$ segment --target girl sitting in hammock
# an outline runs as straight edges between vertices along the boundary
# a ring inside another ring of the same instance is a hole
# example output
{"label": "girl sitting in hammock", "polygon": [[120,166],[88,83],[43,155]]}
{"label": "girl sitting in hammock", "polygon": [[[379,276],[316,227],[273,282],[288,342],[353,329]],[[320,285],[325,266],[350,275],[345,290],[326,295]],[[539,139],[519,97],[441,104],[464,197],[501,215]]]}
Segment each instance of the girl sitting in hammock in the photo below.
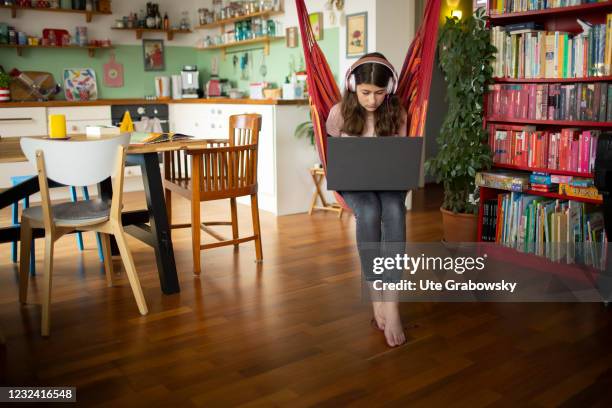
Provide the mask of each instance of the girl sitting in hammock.
{"label": "girl sitting in hammock", "polygon": [[[356,61],[346,73],[345,82],[345,91],[341,102],[333,106],[329,114],[326,124],[327,133],[331,136],[360,136],[364,137],[407,136],[407,115],[395,93],[397,89],[398,77],[393,67],[381,53],[370,53]],[[393,297],[387,298],[385,294],[373,289],[373,281],[381,279],[380,275],[372,274],[372,251],[365,247],[372,243],[404,243],[406,239],[405,208],[406,191],[341,191],[340,193],[355,215],[356,221],[356,237],[363,273],[370,286],[374,317],[371,323],[384,333],[388,345],[394,347],[403,344],[406,340],[400,317],[397,299]]]}

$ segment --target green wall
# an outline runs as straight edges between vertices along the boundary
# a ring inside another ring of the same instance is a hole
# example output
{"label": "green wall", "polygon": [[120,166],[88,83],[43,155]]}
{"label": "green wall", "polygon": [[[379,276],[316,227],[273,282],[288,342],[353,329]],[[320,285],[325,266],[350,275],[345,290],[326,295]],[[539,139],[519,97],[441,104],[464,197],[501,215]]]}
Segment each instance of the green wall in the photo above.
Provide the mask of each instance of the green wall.
{"label": "green wall", "polygon": [[[165,71],[144,71],[142,45],[119,45],[114,49],[116,60],[124,65],[124,86],[120,88],[110,88],[103,85],[103,65],[109,61],[111,50],[97,50],[95,56],[90,58],[85,50],[38,49],[24,50],[22,56],[18,56],[14,49],[0,49],[0,63],[7,71],[15,67],[23,71],[47,71],[52,73],[57,81],[61,82],[64,68],[92,68],[96,71],[99,96],[101,98],[139,98],[155,93],[154,76],[178,74],[183,65],[198,65],[201,82],[206,81],[210,76],[210,65],[213,55],[219,55],[219,70],[222,76],[233,81],[233,85],[248,91],[248,82],[260,82],[262,78],[259,71],[263,55],[263,51],[252,51],[251,56],[255,59],[249,71],[249,80],[241,81],[239,64],[234,72],[231,53],[223,62],[219,51],[196,51],[193,47],[177,46],[170,46],[166,43]],[[268,72],[265,79],[269,82],[280,83],[289,72],[289,63],[292,57],[298,69],[303,54],[301,46],[294,48],[286,48],[284,40],[272,42],[270,53],[265,59]],[[324,38],[320,44],[337,78],[339,54],[338,28],[331,28],[324,31]],[[246,45],[243,49],[249,49]],[[239,57],[243,54],[235,54]]]}
{"label": "green wall", "polygon": [[[234,86],[244,91],[248,91],[249,83],[262,81],[264,79],[260,73],[260,67],[264,61],[267,68],[266,81],[274,83],[279,87],[290,72],[289,64],[292,60],[296,69],[300,69],[300,64],[303,59],[303,53],[300,40],[297,48],[287,48],[283,39],[270,43],[270,54],[264,57],[263,50],[247,51],[251,48],[259,48],[261,44],[250,46],[231,48],[227,50],[236,53],[227,55],[224,61],[220,51],[208,52],[200,52],[197,63],[204,81],[210,77],[211,62],[214,56],[218,56],[219,70],[221,77],[229,79]],[[324,29],[323,40],[318,42],[327,59],[334,76],[338,79],[339,61],[339,28]],[[248,80],[241,79],[240,58],[245,52],[249,52],[249,58],[254,58],[247,70]],[[238,64],[234,69],[233,56],[238,56]]]}

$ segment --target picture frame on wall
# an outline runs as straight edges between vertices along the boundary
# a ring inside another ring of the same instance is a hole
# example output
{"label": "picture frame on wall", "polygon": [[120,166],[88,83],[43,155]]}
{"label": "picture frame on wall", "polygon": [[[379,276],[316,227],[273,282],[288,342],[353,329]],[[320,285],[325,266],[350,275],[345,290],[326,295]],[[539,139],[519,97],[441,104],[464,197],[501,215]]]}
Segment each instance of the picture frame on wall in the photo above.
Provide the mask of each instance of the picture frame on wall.
{"label": "picture frame on wall", "polygon": [[346,58],[357,58],[367,54],[367,12],[360,12],[362,13],[357,13],[346,15]]}
{"label": "picture frame on wall", "polygon": [[317,12],[309,14],[309,19],[313,32],[315,40],[319,41],[323,39],[323,12]]}
{"label": "picture frame on wall", "polygon": [[165,70],[165,55],[164,40],[158,39],[143,39],[143,53],[144,71],[161,71]]}
{"label": "picture frame on wall", "polygon": [[294,48],[298,47],[298,31],[297,27],[288,27],[286,30],[286,47],[289,48]]}

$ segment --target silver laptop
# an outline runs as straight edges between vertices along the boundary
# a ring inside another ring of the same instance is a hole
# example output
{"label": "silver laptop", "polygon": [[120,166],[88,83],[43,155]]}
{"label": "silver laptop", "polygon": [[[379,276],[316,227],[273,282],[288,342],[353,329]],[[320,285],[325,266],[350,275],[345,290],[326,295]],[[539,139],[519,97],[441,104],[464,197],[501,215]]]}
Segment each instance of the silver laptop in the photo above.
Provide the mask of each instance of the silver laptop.
{"label": "silver laptop", "polygon": [[394,190],[405,191],[418,188],[421,165],[422,137],[335,137],[327,136],[327,190],[342,191],[385,191]]}

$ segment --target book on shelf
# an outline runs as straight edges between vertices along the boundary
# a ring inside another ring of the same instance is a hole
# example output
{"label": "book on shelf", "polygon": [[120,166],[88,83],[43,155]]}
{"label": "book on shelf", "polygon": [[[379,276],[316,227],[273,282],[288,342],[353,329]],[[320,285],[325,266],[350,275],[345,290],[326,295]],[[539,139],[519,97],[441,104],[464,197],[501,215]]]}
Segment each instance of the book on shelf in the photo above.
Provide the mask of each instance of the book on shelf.
{"label": "book on shelf", "polygon": [[597,130],[582,130],[575,128],[564,128],[559,131],[549,130],[544,131],[538,130],[533,126],[512,126],[492,123],[489,127],[489,145],[492,151],[494,164],[511,165],[525,168],[557,170],[581,173],[591,173],[594,168],[597,144],[601,132]]}
{"label": "book on shelf", "polygon": [[153,144],[185,140],[189,140],[195,137],[179,133],[163,133],[141,132],[131,132],[130,145],[142,145]]}
{"label": "book on shelf", "polygon": [[593,183],[593,179],[575,178],[574,177],[562,183],[553,183],[553,175],[546,175],[542,173],[530,174],[522,172],[492,170],[490,171],[477,172],[475,178],[475,186],[517,192],[550,193],[558,194],[568,198],[596,200],[603,200],[602,196]]}
{"label": "book on shelf", "polygon": [[483,219],[482,240],[486,242],[494,242],[523,252],[545,257],[553,261],[571,264],[574,263],[592,266],[601,269],[605,268],[605,257],[607,244],[602,213],[594,206],[573,200],[552,199],[516,192],[498,194],[496,199],[486,200],[483,204],[483,216],[486,211],[487,217]]}
{"label": "book on shelf", "polygon": [[606,24],[599,24],[589,25],[587,30],[577,34],[563,31],[545,31],[542,25],[532,22],[527,22],[504,26],[496,26],[491,29],[491,42],[496,48],[495,60],[492,64],[494,76],[518,79],[531,79],[544,78],[551,79],[596,77],[601,76],[612,75],[612,27],[612,12],[606,16]]}
{"label": "book on shelf", "polygon": [[511,13],[523,12],[541,10],[564,7],[578,6],[593,3],[602,2],[605,0],[490,0],[489,5],[491,14],[495,15]]}
{"label": "book on shelf", "polygon": [[550,83],[540,84],[535,83],[521,84],[495,84],[489,85],[487,96],[487,116],[492,120],[542,120],[573,121],[612,122],[612,84],[605,82],[597,82],[595,83],[583,83],[561,84]]}
{"label": "book on shelf", "polygon": [[482,172],[477,172],[475,178],[475,184],[479,187],[485,187],[518,192],[528,190],[529,186],[529,175],[521,172],[505,171],[486,171]]}

